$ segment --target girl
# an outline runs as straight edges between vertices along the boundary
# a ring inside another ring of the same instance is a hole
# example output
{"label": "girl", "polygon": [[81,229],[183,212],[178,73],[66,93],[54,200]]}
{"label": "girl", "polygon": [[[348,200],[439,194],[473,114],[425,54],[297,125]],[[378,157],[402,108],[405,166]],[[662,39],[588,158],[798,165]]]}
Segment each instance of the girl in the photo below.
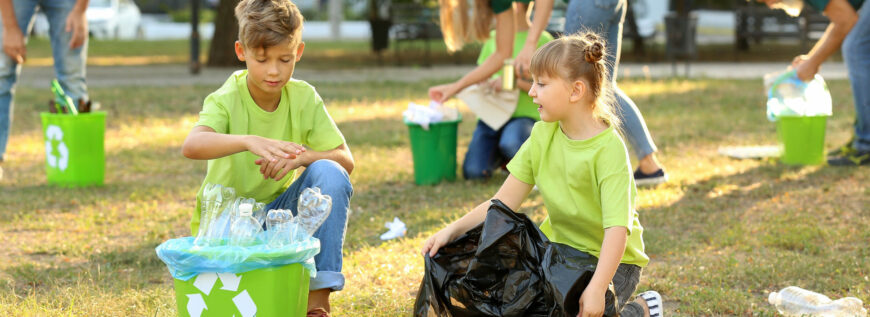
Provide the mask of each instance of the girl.
{"label": "girl", "polygon": [[[662,297],[655,291],[644,292],[632,302],[625,304],[636,289],[642,268],[650,261],[644,252],[641,227],[634,207],[636,191],[627,150],[615,127],[619,126],[618,117],[613,115],[603,40],[594,33],[585,33],[557,39],[540,48],[532,58],[531,67],[534,82],[529,94],[539,106],[542,121],[535,124],[530,136],[507,167],[510,174],[494,198],[502,201],[513,210],[517,210],[532,188],[537,184],[549,214],[539,228],[552,241],[569,245],[599,258],[594,276],[582,294],[579,303],[581,316],[600,316],[604,312],[606,288],[613,281],[622,316],[662,316]],[[485,219],[488,203],[484,202],[463,217],[432,236],[423,245],[422,252],[432,257],[443,246],[479,224]]]}

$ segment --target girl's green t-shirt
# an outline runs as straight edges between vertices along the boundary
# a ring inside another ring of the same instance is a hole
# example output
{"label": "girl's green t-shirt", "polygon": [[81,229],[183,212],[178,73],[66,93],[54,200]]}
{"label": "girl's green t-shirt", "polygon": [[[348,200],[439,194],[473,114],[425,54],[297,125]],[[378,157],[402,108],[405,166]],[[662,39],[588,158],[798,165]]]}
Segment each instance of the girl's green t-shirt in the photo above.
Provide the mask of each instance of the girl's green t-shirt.
{"label": "girl's green t-shirt", "polygon": [[[328,113],[322,100],[313,86],[304,81],[292,79],[283,87],[280,101],[276,110],[272,112],[265,111],[256,104],[250,94],[246,83],[247,70],[234,72],[221,87],[206,98],[196,126],[208,126],[218,133],[238,135],[255,135],[267,138],[292,142],[305,146],[315,151],[325,151],[334,149],[345,143],[343,136]],[[197,202],[191,222],[191,231],[195,235],[198,230],[201,213],[202,190],[207,183],[219,184],[234,188],[237,196],[252,198],[258,202],[269,203],[286,190],[294,179],[295,171],[289,173],[279,181],[264,179],[254,161],[259,157],[247,151],[208,161],[207,174],[197,195]]]}
{"label": "girl's green t-shirt", "polygon": [[594,137],[584,140],[571,140],[562,131],[558,122],[549,123],[540,121],[535,124],[530,136],[507,166],[511,174],[522,182],[537,185],[543,199],[548,215],[539,228],[552,241],[569,245],[577,249],[599,257],[604,236],[604,229],[619,226],[626,227],[628,231],[627,245],[621,262],[645,267],[650,260],[644,252],[643,231],[635,209],[636,191],[628,152],[622,139],[612,126]]}

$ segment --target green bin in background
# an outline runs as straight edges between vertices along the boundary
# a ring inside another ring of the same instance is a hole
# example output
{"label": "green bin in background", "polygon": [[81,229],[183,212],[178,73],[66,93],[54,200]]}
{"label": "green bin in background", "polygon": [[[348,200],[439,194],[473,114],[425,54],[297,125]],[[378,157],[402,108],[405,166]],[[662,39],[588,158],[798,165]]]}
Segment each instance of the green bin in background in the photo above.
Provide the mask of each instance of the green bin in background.
{"label": "green bin in background", "polygon": [[825,162],[824,144],[827,116],[781,116],[777,118],[777,133],[783,148],[782,154],[780,158],[783,163],[795,165],[816,165]]}
{"label": "green bin in background", "polygon": [[65,114],[55,114],[43,112],[41,118],[45,142],[47,183],[66,186],[104,185],[105,163],[104,139],[106,126],[106,112],[81,113],[77,115]]}
{"label": "green bin in background", "polygon": [[437,184],[443,180],[452,181],[456,179],[457,157],[456,159],[458,125],[461,121],[461,114],[456,120],[434,123],[430,123],[428,132],[419,125],[408,121],[404,122],[408,126],[414,167],[414,175],[415,183],[419,185],[430,185]]}
{"label": "green bin in background", "polygon": [[309,285],[309,272],[299,263],[278,267],[262,268],[239,274],[227,273],[202,273],[187,281],[174,279],[175,292],[178,316],[195,316],[199,317],[212,316],[268,317],[273,316],[305,316],[307,312]]}

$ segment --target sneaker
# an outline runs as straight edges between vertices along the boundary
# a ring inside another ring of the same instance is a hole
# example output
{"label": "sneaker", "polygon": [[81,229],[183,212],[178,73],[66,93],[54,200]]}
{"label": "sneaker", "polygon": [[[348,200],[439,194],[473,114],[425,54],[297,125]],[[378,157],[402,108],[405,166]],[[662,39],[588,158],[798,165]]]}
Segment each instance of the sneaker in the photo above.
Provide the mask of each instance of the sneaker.
{"label": "sneaker", "polygon": [[645,300],[648,308],[650,317],[663,317],[663,301],[662,297],[658,292],[654,291],[647,291],[637,295]]}
{"label": "sneaker", "polygon": [[853,166],[870,165],[870,151],[860,151],[854,150],[850,153],[846,154],[832,157],[828,158],[828,164],[832,166]]}
{"label": "sneaker", "polygon": [[637,186],[649,186],[661,184],[667,182],[668,176],[663,169],[660,169],[655,172],[651,174],[645,174],[638,168],[634,173],[635,182]]}
{"label": "sneaker", "polygon": [[306,316],[309,317],[330,317],[330,314],[325,309],[321,308],[316,308],[312,310],[307,312]]}
{"label": "sneaker", "polygon": [[853,144],[854,140],[854,136],[850,138],[848,142],[841,146],[829,152],[828,151],[828,156],[839,156],[848,155],[855,151]]}

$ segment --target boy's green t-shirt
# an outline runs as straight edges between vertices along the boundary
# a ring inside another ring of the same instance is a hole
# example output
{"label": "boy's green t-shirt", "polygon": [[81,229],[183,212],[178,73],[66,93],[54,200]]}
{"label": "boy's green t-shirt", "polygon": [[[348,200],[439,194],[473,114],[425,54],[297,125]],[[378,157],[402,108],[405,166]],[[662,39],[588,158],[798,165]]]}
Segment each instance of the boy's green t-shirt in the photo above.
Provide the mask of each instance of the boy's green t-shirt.
{"label": "boy's green t-shirt", "polygon": [[[525,92],[520,91],[516,109],[511,117],[513,118],[520,117],[528,117],[536,120],[540,120],[540,115],[537,110],[538,106],[534,104],[533,99]],[[489,39],[485,41],[481,50],[478,60],[478,64],[482,64],[487,58],[495,52],[495,34],[492,32]],[[528,33],[527,31],[518,31],[515,36],[514,42],[513,59],[517,56],[522,49],[526,41]],[[540,47],[554,39],[548,32],[543,31],[536,46]],[[491,77],[494,78],[499,77],[503,74],[501,69]]]}
{"label": "boy's green t-shirt", "polygon": [[[345,143],[343,136],[328,113],[321,98],[310,84],[304,81],[292,79],[283,87],[280,101],[276,111],[268,112],[259,107],[252,98],[246,84],[247,70],[234,72],[221,87],[206,98],[197,125],[210,127],[218,133],[238,135],[255,135],[267,138],[292,142],[306,146],[315,151],[325,151],[334,149]],[[289,173],[279,181],[264,178],[255,162],[259,157],[248,151],[208,161],[207,174],[197,195],[197,202],[191,222],[191,230],[194,236],[198,230],[201,213],[202,190],[207,183],[219,184],[234,188],[237,196],[252,198],[258,202],[269,203],[286,190],[293,181],[295,171]]]}
{"label": "boy's green t-shirt", "polygon": [[530,136],[507,166],[511,174],[522,182],[537,185],[549,214],[539,228],[552,241],[569,245],[577,249],[599,257],[605,228],[619,226],[626,227],[629,233],[626,248],[621,262],[645,267],[650,260],[644,252],[643,231],[635,209],[636,189],[630,166],[629,154],[619,134],[611,127],[591,138],[584,140],[571,140],[561,130],[558,122],[537,122],[533,128]]}

